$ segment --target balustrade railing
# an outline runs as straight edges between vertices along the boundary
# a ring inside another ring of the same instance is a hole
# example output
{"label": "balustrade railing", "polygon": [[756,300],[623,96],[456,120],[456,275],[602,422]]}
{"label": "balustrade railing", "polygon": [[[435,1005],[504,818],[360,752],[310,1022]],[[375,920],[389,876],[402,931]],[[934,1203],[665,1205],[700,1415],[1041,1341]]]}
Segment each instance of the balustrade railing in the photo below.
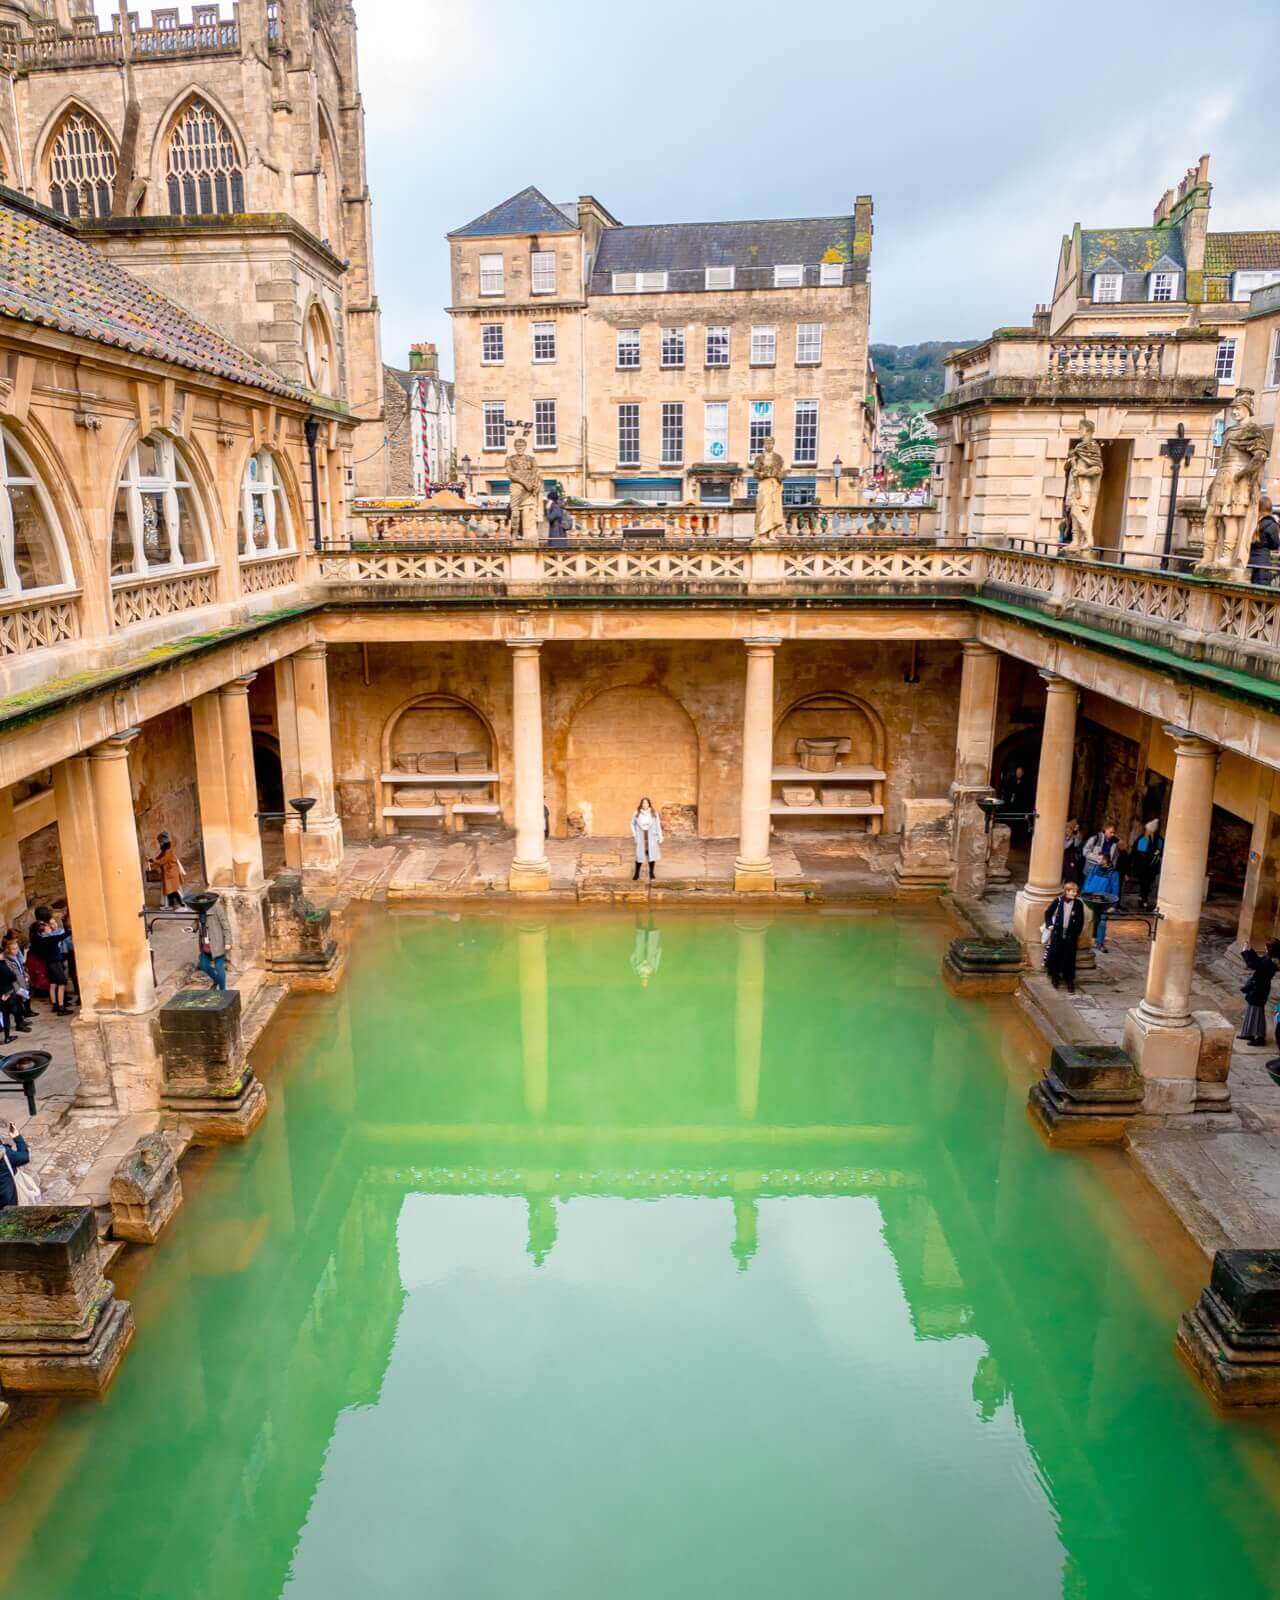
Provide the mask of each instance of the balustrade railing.
{"label": "balustrade railing", "polygon": [[[0,62],[10,68],[37,70],[98,63],[119,63],[124,59],[125,41],[119,30],[96,32],[91,21],[70,33],[62,33],[54,25],[39,25],[32,37],[0,36]],[[127,41],[132,56],[147,59],[193,54],[225,54],[238,52],[241,43],[238,18],[223,19],[203,9],[191,23],[170,22],[132,30]],[[273,4],[268,20],[268,36],[273,42],[281,36],[282,21],[278,7]]]}
{"label": "balustrade railing", "polygon": [[1109,336],[1057,338],[1049,340],[1047,354],[1047,370],[1051,376],[1109,379],[1153,378],[1161,376],[1166,340],[1150,338],[1125,338]]}
{"label": "balustrade railing", "polygon": [[72,641],[79,637],[79,601],[76,595],[61,594],[55,598],[4,603],[0,608],[0,657],[10,657]]}

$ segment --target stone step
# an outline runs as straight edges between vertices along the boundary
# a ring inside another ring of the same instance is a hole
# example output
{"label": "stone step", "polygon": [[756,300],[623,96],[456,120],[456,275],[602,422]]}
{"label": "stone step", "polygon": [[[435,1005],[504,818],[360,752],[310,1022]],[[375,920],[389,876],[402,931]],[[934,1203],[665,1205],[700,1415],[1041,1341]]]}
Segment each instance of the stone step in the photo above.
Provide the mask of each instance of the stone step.
{"label": "stone step", "polygon": [[66,1203],[109,1207],[110,1182],[122,1160],[142,1136],[159,1128],[161,1120],[160,1112],[137,1113],[122,1117],[99,1148],[88,1170],[74,1184]]}
{"label": "stone step", "polygon": [[259,986],[241,1020],[242,1035],[246,1052],[250,1051],[261,1036],[279,1004],[289,994],[287,985],[267,979]]}

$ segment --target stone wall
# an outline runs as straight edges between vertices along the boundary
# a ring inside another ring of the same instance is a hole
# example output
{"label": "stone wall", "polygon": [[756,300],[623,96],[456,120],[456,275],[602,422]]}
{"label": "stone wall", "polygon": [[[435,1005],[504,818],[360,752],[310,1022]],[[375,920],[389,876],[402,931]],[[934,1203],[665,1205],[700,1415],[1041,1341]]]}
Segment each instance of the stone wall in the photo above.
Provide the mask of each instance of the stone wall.
{"label": "stone wall", "polygon": [[410,413],[410,398],[400,381],[389,369],[384,369],[387,445],[384,455],[385,470],[384,493],[389,497],[406,497],[414,494],[413,441]]}
{"label": "stone wall", "polygon": [[145,860],[157,854],[156,837],[161,830],[169,834],[188,876],[189,885],[201,875],[201,828],[195,776],[195,756],[190,713],[185,707],[164,714],[145,724],[129,752],[139,846]]}

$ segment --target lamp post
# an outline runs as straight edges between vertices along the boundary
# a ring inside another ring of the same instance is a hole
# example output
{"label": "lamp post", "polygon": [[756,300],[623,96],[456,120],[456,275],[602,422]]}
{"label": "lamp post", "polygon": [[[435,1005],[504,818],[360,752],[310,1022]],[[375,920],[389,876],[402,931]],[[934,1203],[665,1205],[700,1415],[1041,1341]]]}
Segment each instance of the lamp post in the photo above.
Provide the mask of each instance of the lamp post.
{"label": "lamp post", "polygon": [[317,457],[316,450],[320,426],[319,418],[309,414],[304,421],[304,435],[308,456],[313,518],[314,547],[317,552],[322,551],[323,539],[320,505]]}
{"label": "lamp post", "polygon": [[1185,425],[1179,421],[1175,435],[1165,441],[1160,447],[1160,454],[1171,462],[1171,475],[1168,506],[1160,566],[1162,570],[1168,570],[1177,501],[1177,494],[1181,467],[1194,456],[1194,443],[1186,438]]}
{"label": "lamp post", "polygon": [[837,454],[833,460],[832,466],[834,481],[835,500],[838,505],[840,496],[843,465],[841,457]]}
{"label": "lamp post", "polygon": [[461,459],[460,463],[465,480],[468,498],[472,496],[472,462],[469,455],[464,454]]}

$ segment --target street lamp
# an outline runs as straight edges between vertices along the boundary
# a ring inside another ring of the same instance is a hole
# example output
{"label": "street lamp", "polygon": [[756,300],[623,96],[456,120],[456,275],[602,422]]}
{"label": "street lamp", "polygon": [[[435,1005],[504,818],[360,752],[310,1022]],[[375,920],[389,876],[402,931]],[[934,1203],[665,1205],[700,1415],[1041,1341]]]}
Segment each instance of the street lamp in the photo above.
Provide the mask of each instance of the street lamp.
{"label": "street lamp", "polygon": [[1181,467],[1194,456],[1194,443],[1186,438],[1185,424],[1179,422],[1174,436],[1166,440],[1160,447],[1160,454],[1171,462],[1171,477],[1162,555],[1160,565],[1162,570],[1168,570],[1177,501],[1177,493]]}
{"label": "street lamp", "polygon": [[469,455],[464,454],[461,459],[460,463],[466,484],[467,493],[470,498],[472,490],[472,462]]}
{"label": "street lamp", "polygon": [[835,498],[838,503],[840,495],[841,480],[843,471],[843,463],[838,453],[833,460],[832,467],[833,471]]}

